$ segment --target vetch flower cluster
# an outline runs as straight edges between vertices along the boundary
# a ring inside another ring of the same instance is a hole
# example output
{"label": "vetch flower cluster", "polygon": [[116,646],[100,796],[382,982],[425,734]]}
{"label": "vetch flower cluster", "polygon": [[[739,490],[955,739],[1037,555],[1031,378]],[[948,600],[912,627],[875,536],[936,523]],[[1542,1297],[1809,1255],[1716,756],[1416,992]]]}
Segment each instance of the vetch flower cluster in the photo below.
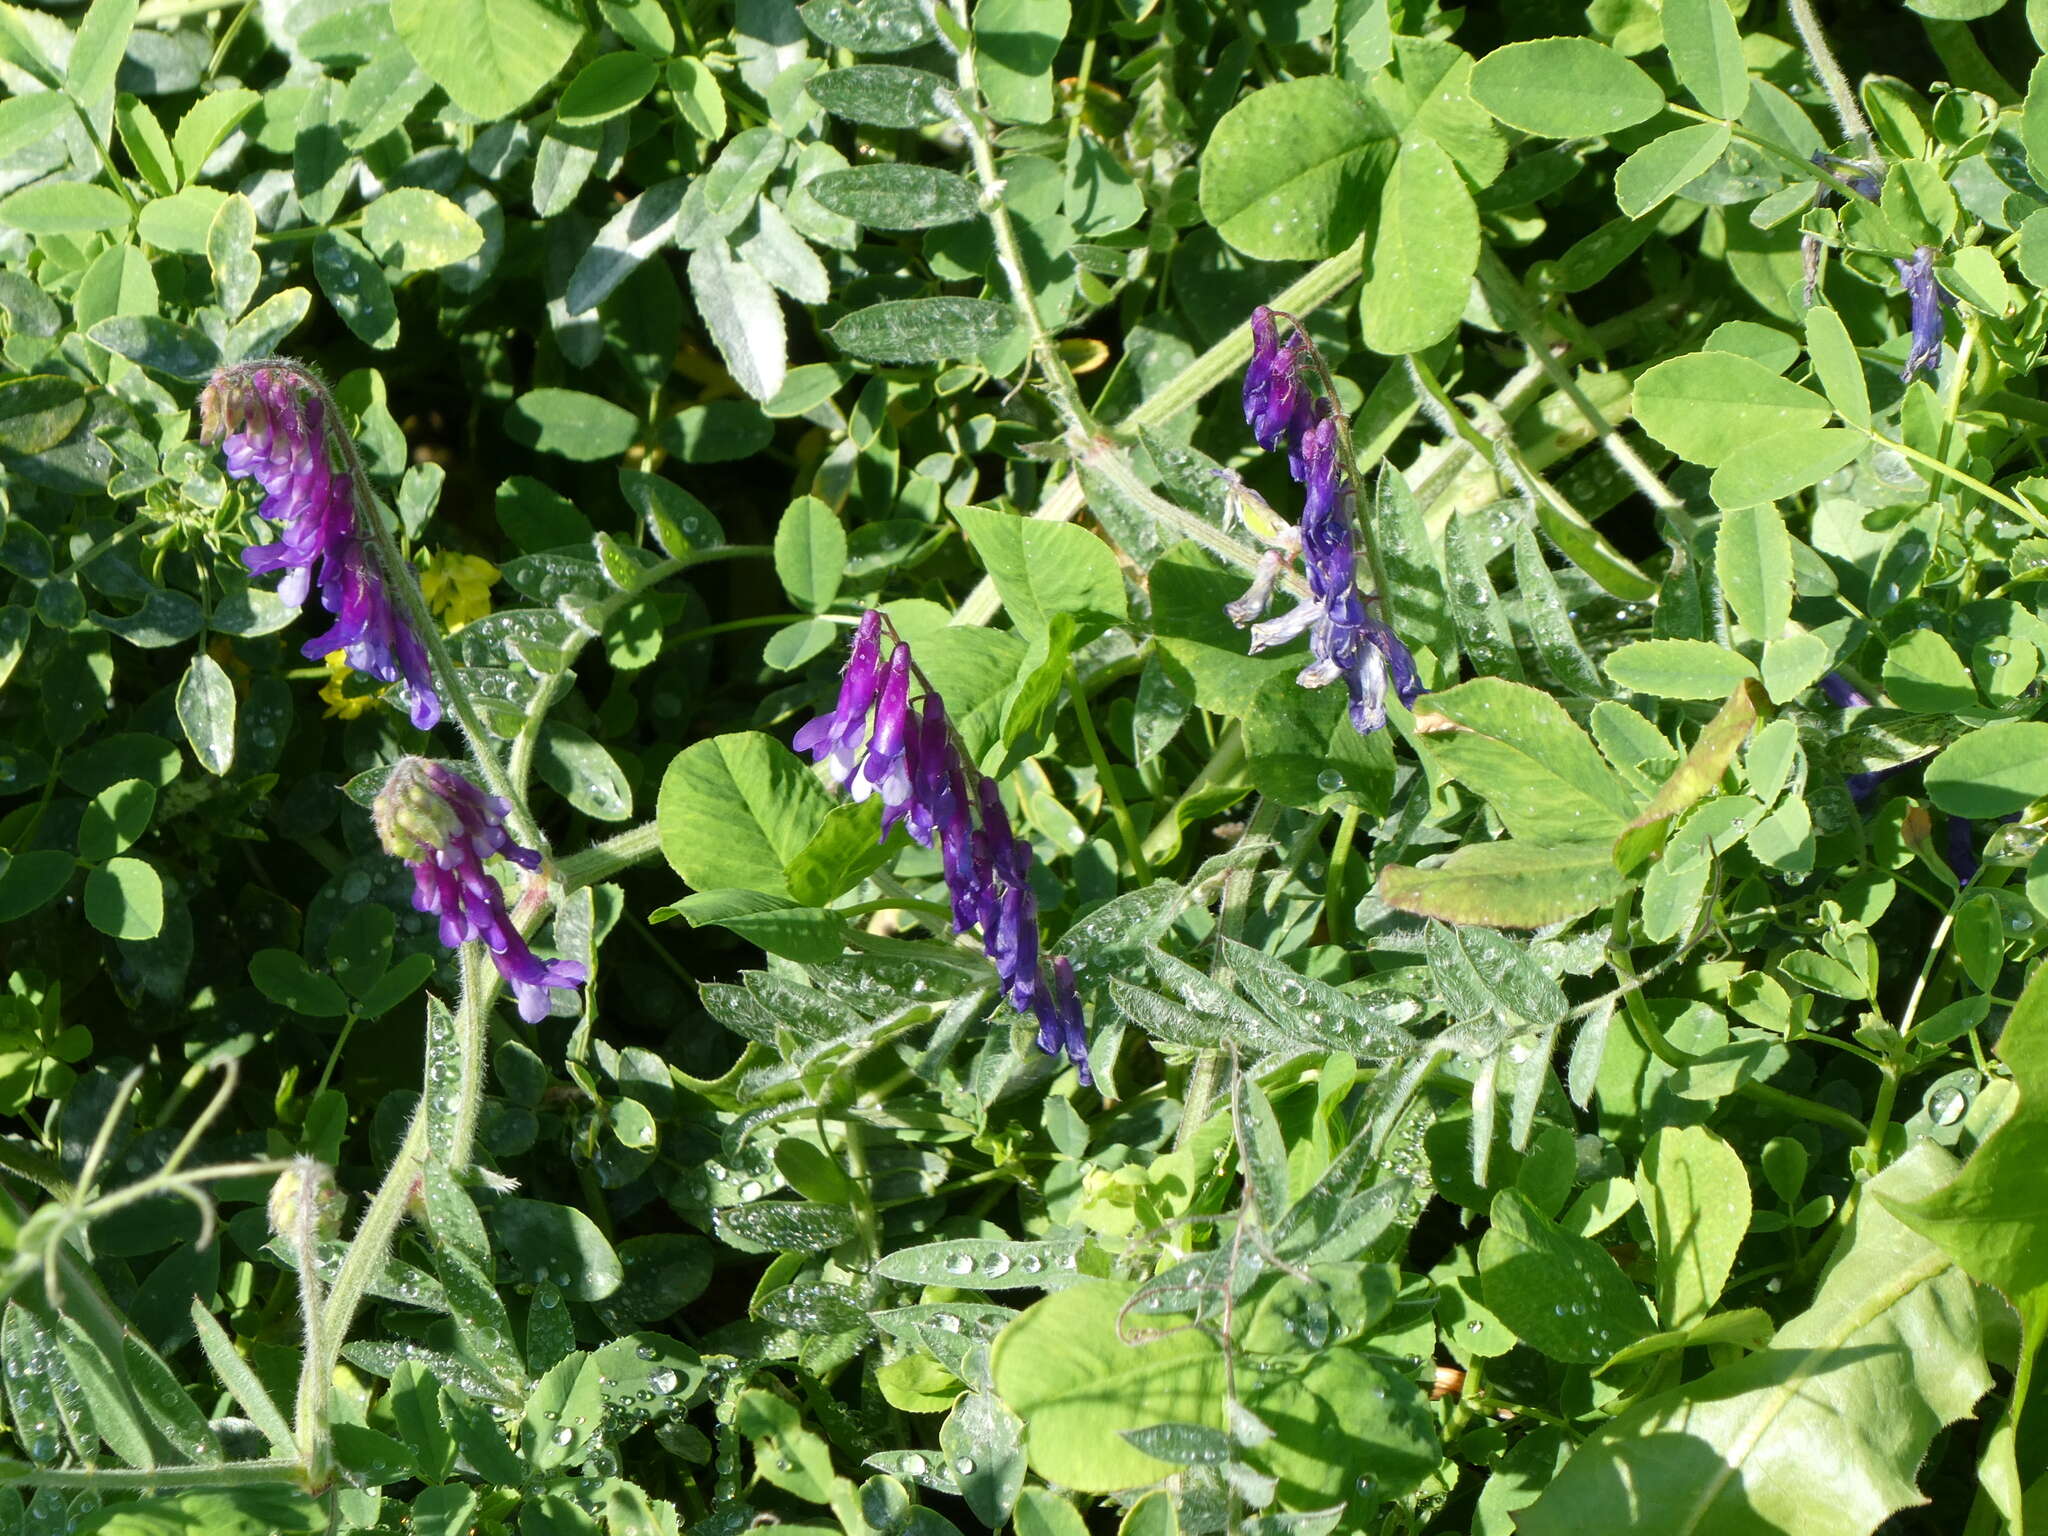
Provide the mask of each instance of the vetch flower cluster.
{"label": "vetch flower cluster", "polygon": [[260,515],[279,526],[276,540],[244,549],[243,561],[253,574],[281,573],[277,596],[295,608],[303,605],[317,583],[321,603],[335,621],[330,630],[303,645],[303,654],[315,660],[340,651],[350,668],[399,687],[414,726],[430,730],[441,718],[442,708],[422,641],[394,606],[373,552],[357,520],[375,512],[359,508],[351,475],[336,468],[327,441],[326,399],[301,374],[284,367],[258,366],[217,371],[201,396],[203,441],[221,443],[230,475],[255,479],[265,493]]}
{"label": "vetch flower cluster", "polygon": [[1933,270],[1936,253],[1932,247],[1920,246],[1911,260],[1895,259],[1893,263],[1909,300],[1911,346],[1900,377],[1909,383],[1921,369],[1934,369],[1938,366],[1945,327],[1944,310],[1955,302],[1936,279]]}
{"label": "vetch flower cluster", "polygon": [[[1893,264],[1909,301],[1910,348],[1900,377],[1909,384],[1920,371],[1937,369],[1945,327],[1944,310],[1954,306],[1954,300],[1934,277],[1935,248],[1921,245],[1911,258],[1893,258]],[[1836,174],[1833,183],[1823,184],[1815,194],[1815,206],[1824,209],[1842,202],[1838,184],[1868,202],[1877,202],[1881,193],[1880,168],[1863,162],[1816,151],[1810,158],[1815,165]],[[1802,251],[1805,264],[1805,301],[1809,306],[1815,301],[1822,243],[1816,234],[1802,236]]]}
{"label": "vetch flower cluster", "polygon": [[1039,1022],[1038,1043],[1049,1055],[1064,1052],[1084,1083],[1092,1083],[1084,1024],[1071,966],[1063,956],[1053,960],[1049,979],[1040,957],[1036,901],[1029,883],[1030,846],[1015,834],[996,785],[974,771],[960,750],[938,695],[918,673],[908,645],[898,636],[883,657],[884,616],[871,608],[857,625],[835,708],[800,728],[793,741],[857,800],[881,796],[883,837],[900,822],[919,845],[939,850],[956,934],[977,927],[1009,1006]]}
{"label": "vetch flower cluster", "polygon": [[[1244,379],[1243,401],[1246,420],[1262,450],[1285,447],[1292,476],[1305,490],[1300,527],[1286,526],[1239,481],[1232,486],[1239,507],[1253,511],[1273,531],[1262,534],[1269,547],[1248,593],[1225,610],[1236,625],[1251,627],[1251,649],[1256,652],[1308,633],[1312,660],[1297,680],[1311,689],[1342,680],[1349,696],[1351,721],[1361,734],[1384,727],[1388,687],[1408,706],[1423,692],[1411,653],[1359,589],[1355,497],[1342,466],[1335,402],[1312,391],[1306,375],[1315,364],[1312,343],[1297,325],[1282,344],[1273,311],[1261,305],[1253,312],[1254,351]],[[1284,570],[1298,552],[1311,596],[1278,618],[1258,623]]]}
{"label": "vetch flower cluster", "polygon": [[407,757],[397,764],[375,799],[373,815],[383,849],[408,864],[415,880],[414,909],[438,917],[440,940],[451,949],[465,942],[483,942],[514,996],[521,1019],[536,1023],[552,1010],[551,990],[573,990],[587,979],[583,965],[570,961],[542,961],[528,946],[507,911],[501,886],[485,865],[495,853],[530,871],[540,869],[540,855],[511,841],[503,822],[510,808],[503,800],[488,796],[451,767],[425,758]]}

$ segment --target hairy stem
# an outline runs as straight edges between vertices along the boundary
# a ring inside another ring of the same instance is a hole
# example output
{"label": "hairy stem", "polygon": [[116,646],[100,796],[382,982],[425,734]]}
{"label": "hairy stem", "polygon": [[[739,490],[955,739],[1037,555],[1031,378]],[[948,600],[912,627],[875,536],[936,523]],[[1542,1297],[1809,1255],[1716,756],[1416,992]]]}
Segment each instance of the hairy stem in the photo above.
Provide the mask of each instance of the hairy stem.
{"label": "hairy stem", "polygon": [[1834,55],[1809,0],[1788,0],[1788,11],[1815,73],[1827,92],[1845,139],[1860,148],[1870,144],[1872,135],[1854,91]]}
{"label": "hairy stem", "polygon": [[1107,757],[1092,718],[1090,702],[1083,689],[1077,670],[1070,661],[1067,674],[1070,702],[1113,819],[1132,865],[1134,877],[1140,885],[1150,885],[1152,873],[1140,838],[1112,766]]}
{"label": "hairy stem", "polygon": [[[1069,433],[1088,433],[1095,425],[1075,380],[1044,321],[1030,285],[1022,248],[1004,200],[1004,184],[997,167],[982,103],[975,49],[971,40],[956,50],[956,74],[959,86],[952,116],[967,140],[980,195],[980,204],[993,236],[998,261],[1013,300],[1030,334],[1032,350],[1053,402]],[[962,34],[972,34],[967,0],[951,0],[952,11]]]}
{"label": "hairy stem", "polygon": [[[485,964],[481,943],[464,944],[462,959],[463,992],[455,1021],[458,1062],[455,1106],[444,1116],[450,1129],[446,1146],[433,1146],[433,1132],[442,1115],[432,1104],[434,1062],[430,1053],[424,1069],[421,1096],[401,1147],[365,1210],[320,1314],[318,1355],[310,1351],[301,1370],[301,1404],[315,1376],[323,1385],[330,1377],[349,1329],[371,1283],[382,1270],[417,1183],[431,1160],[440,1160],[457,1173],[467,1168],[485,1080],[484,1051],[488,1036],[488,1017],[503,981],[493,967]],[[529,912],[523,903],[517,924],[523,934],[538,926],[547,904],[537,901]]]}

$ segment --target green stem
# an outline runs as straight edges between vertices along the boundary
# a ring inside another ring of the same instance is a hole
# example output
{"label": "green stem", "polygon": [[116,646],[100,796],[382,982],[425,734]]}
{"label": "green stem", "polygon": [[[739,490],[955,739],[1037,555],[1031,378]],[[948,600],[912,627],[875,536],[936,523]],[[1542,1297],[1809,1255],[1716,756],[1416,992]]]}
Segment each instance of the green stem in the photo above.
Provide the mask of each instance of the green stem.
{"label": "green stem", "polygon": [[1324,904],[1326,925],[1330,942],[1339,945],[1349,942],[1351,935],[1351,905],[1344,894],[1360,811],[1356,805],[1346,805],[1341,813],[1326,878]]}
{"label": "green stem", "polygon": [[1739,1094],[1772,1109],[1803,1118],[1855,1137],[1864,1136],[1867,1127],[1853,1116],[1831,1106],[1801,1097],[1750,1079],[1736,1089]]}
{"label": "green stem", "polygon": [[878,1218],[872,1195],[872,1184],[865,1146],[865,1127],[859,1119],[849,1115],[840,1122],[852,1187],[854,1212],[864,1251],[871,1263],[882,1255]]}
{"label": "green stem", "polygon": [[[1773,1109],[1821,1124],[1860,1140],[1869,1132],[1864,1122],[1840,1109],[1747,1079],[1736,1088],[1738,1094]],[[1655,1020],[1651,1010],[1642,1005],[1639,993],[1630,993],[1626,1000],[1624,1013],[1640,1035],[1645,1046],[1665,1065],[1682,1070],[1702,1059],[1681,1051],[1669,1040]]]}
{"label": "green stem", "polygon": [[344,429],[338,403],[323,381],[304,365],[287,358],[273,357],[235,366],[235,375],[267,367],[289,372],[298,388],[319,400],[328,437],[337,446],[356,498],[356,523],[374,550],[390,597],[427,652],[432,678],[463,735],[475,765],[490,793],[505,800],[512,809],[507,819],[517,840],[545,855],[548,846],[517,787],[512,783],[458,673],[444,636],[427,605],[414,568],[404,557],[392,528],[396,520],[377,495],[353,436]]}
{"label": "green stem", "polygon": [[1373,584],[1373,597],[1378,601],[1383,622],[1396,629],[1400,627],[1395,608],[1395,593],[1379,548],[1375,519],[1370,513],[1372,489],[1361,476],[1348,414],[1339,407],[1335,379],[1322,355],[1296,317],[1289,313],[1286,317],[1308,344],[1308,353],[1333,413],[1339,463],[1346,483],[1352,488],[1354,496],[1352,527],[1364,549]]}
{"label": "green stem", "polygon": [[1809,0],[1787,0],[1788,11],[1816,75],[1823,85],[1835,110],[1844,138],[1854,144],[1869,146],[1872,137],[1870,126],[1862,112],[1854,91],[1834,56]]}
{"label": "green stem", "polygon": [[296,1460],[271,1459],[143,1468],[100,1467],[29,1467],[20,1463],[0,1462],[0,1480],[12,1485],[39,1488],[95,1490],[150,1490],[183,1487],[235,1487],[276,1484],[303,1485],[305,1468]]}
{"label": "green stem", "polygon": [[[482,944],[463,944],[460,957],[461,997],[454,1019],[460,1080],[449,1132],[448,1165],[459,1174],[468,1167],[488,1071],[485,1063],[489,1034],[489,1010],[500,985],[495,967],[487,964]],[[514,913],[515,921],[524,930],[539,926],[538,903],[530,916],[526,912]],[[545,885],[536,883],[533,889],[544,892]]]}
{"label": "green stem", "polygon": [[60,580],[75,574],[86,565],[117,546],[141,530],[145,524],[138,520],[123,525],[113,533],[97,541],[74,559],[52,579]]}
{"label": "green stem", "polygon": [[1218,739],[1203,766],[1185,787],[1180,797],[1147,835],[1144,846],[1148,859],[1156,863],[1167,858],[1180,841],[1180,817],[1182,808],[1203,799],[1217,786],[1234,779],[1243,772],[1248,757],[1240,721],[1232,720]]}
{"label": "green stem", "polygon": [[1650,502],[1666,515],[1681,518],[1689,531],[1691,519],[1683,513],[1682,502],[1629,444],[1563,365],[1540,333],[1545,326],[1540,308],[1533,303],[1522,283],[1491,248],[1482,248],[1480,271],[1482,283],[1506,312],[1511,326],[1523,341],[1531,360],[1541,369],[1550,383],[1570,400],[1601,441],[1604,448]]}
{"label": "green stem", "polygon": [[2048,519],[2030,506],[1958,469],[1948,465],[1916,448],[1871,429],[1865,428],[1866,433],[1876,444],[1897,452],[1909,460],[1971,489],[2020,516],[2041,533],[2048,534]]}
{"label": "green stem", "polygon": [[70,1194],[70,1186],[58,1165],[43,1155],[11,1141],[0,1140],[0,1169],[32,1182],[48,1193],[63,1200]]}
{"label": "green stem", "polygon": [[[1162,524],[1246,570],[1256,570],[1262,561],[1262,552],[1227,533],[1201,517],[1160,496],[1140,479],[1124,451],[1106,437],[1092,439],[1080,455],[1082,463],[1102,476],[1120,495]],[[1279,585],[1296,596],[1306,598],[1309,594],[1306,582],[1292,571],[1282,577]]]}
{"label": "green stem", "polygon": [[108,180],[126,205],[131,219],[139,214],[140,206],[114,164],[107,144],[95,126],[85,106],[66,92],[66,99],[72,107],[94,149]]}
{"label": "green stem", "polygon": [[366,524],[389,588],[427,651],[431,673],[460,729],[472,758],[491,794],[504,799],[510,807],[511,832],[526,846],[546,855],[548,843],[527,808],[521,788],[513,783],[458,673],[455,661],[421,591],[415,569],[403,557],[383,504],[376,495],[351,437],[339,432]]}
{"label": "green stem", "polygon": [[[1262,854],[1260,845],[1269,840],[1283,808],[1278,802],[1263,796],[1240,834],[1239,847],[1250,848],[1250,856],[1240,860],[1225,878],[1220,898],[1216,931],[1217,947],[1210,974],[1215,983],[1227,989],[1234,985],[1234,973],[1225,944],[1241,937],[1249,912],[1253,873]],[[1210,1115],[1221,1092],[1230,1057],[1226,1047],[1209,1047],[1199,1051],[1191,1069],[1174,1149],[1186,1147]]]}
{"label": "green stem", "polygon": [[[484,1056],[490,1010],[503,983],[494,968],[485,964],[480,943],[463,945],[463,991],[455,1022],[458,1057],[457,1103],[446,1119],[450,1129],[446,1146],[433,1146],[433,1129],[439,1114],[432,1105],[431,1059],[426,1063],[421,1094],[403,1143],[363,1215],[319,1315],[319,1354],[309,1352],[301,1368],[301,1403],[317,1381],[324,1392],[351,1324],[371,1283],[382,1270],[416,1184],[432,1159],[458,1172],[468,1167],[485,1077]],[[515,924],[524,935],[538,926],[544,904],[536,902],[529,911],[523,902]]]}
{"label": "green stem", "polygon": [[656,822],[649,821],[562,860],[556,865],[555,874],[564,892],[603,882],[621,871],[650,859],[660,852],[660,833]]}
{"label": "green stem", "polygon": [[331,1478],[333,1461],[330,1416],[332,1389],[332,1357],[324,1341],[324,1309],[318,1272],[319,1237],[316,1193],[304,1181],[311,1170],[302,1166],[300,1185],[294,1197],[293,1238],[296,1250],[303,1332],[304,1362],[324,1362],[322,1371],[302,1370],[298,1385],[294,1421],[295,1438],[309,1484],[317,1490],[326,1487]]}
{"label": "green stem", "polygon": [[1084,692],[1077,670],[1070,660],[1067,670],[1067,680],[1071,705],[1115,823],[1139,886],[1152,883],[1152,873],[1139,836],[1112,765],[1109,761],[1093,722],[1090,702]]}
{"label": "green stem", "polygon": [[983,107],[967,0],[952,0],[952,10],[962,34],[971,39],[956,51],[956,73],[959,85],[953,117],[968,142],[975,177],[980,187],[980,203],[994,239],[998,261],[1015,304],[1029,331],[1032,348],[1052,401],[1070,433],[1089,434],[1096,428],[1075,380],[1045,324],[1029,281],[1021,245],[1003,198],[1003,182],[996,164]]}

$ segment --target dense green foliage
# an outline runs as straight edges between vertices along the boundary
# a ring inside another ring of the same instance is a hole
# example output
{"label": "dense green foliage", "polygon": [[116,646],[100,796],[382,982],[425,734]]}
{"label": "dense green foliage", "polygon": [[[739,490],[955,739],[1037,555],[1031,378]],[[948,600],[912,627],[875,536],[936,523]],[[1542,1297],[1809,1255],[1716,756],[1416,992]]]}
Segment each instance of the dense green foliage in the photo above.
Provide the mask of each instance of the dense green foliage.
{"label": "dense green foliage", "polygon": [[[2048,1299],[2048,719],[2048,405],[2034,377],[2048,331],[2048,7],[2037,0],[1860,0],[1820,31],[1807,0],[1512,0],[246,0],[0,4],[0,1329],[0,1535],[238,1536],[321,1531],[637,1536],[779,1524],[828,1536],[1278,1533],[2017,1533],[2048,1520],[2048,1410],[2029,1401]],[[940,861],[792,752],[791,731],[831,704],[856,616],[881,608],[1029,845],[1043,944],[1079,977],[1095,1083],[1038,1047],[975,939],[952,934]],[[433,616],[446,723],[424,734],[241,560],[278,531],[199,433],[198,396],[215,371],[284,354],[328,380],[395,561]],[[1312,337],[1344,416],[1360,572],[1430,691],[1363,734],[1297,642],[1255,653],[1226,612],[1302,508],[1279,455],[1255,450],[1236,397],[1262,303]],[[445,950],[367,810],[401,756],[464,758],[548,861],[499,869],[518,924],[588,979],[535,1024],[516,1016],[480,943]]]}

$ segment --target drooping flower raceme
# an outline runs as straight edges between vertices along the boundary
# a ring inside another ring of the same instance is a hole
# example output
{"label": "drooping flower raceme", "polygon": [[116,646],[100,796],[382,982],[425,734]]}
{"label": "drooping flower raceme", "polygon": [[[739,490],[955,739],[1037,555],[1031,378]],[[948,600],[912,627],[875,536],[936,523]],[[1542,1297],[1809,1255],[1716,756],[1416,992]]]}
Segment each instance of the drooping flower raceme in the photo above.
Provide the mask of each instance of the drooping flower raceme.
{"label": "drooping flower raceme", "polygon": [[582,964],[562,960],[544,961],[533,953],[509,916],[500,884],[485,866],[494,853],[530,871],[540,868],[540,854],[512,842],[504,826],[507,803],[484,793],[451,767],[428,759],[409,757],[397,763],[376,799],[373,814],[383,848],[409,865],[415,882],[414,909],[438,917],[440,940],[451,949],[465,942],[483,942],[513,994],[522,1020],[535,1023],[550,1013],[552,990],[574,990],[587,978]]}
{"label": "drooping flower raceme", "polygon": [[[1351,722],[1363,734],[1384,726],[1389,685],[1406,706],[1422,692],[1412,655],[1358,589],[1354,494],[1341,467],[1335,403],[1314,396],[1304,375],[1311,358],[1310,342],[1298,328],[1280,343],[1272,311],[1262,306],[1253,313],[1254,352],[1243,385],[1245,416],[1261,449],[1286,446],[1291,474],[1304,487],[1304,508],[1298,531],[1281,523],[1259,501],[1261,536],[1269,547],[1246,596],[1225,608],[1234,623],[1251,626],[1251,649],[1255,652],[1308,633],[1312,660],[1297,679],[1305,687],[1320,687],[1342,679],[1349,696]],[[1311,597],[1276,619],[1258,622],[1282,573],[1299,552]],[[1258,500],[1240,482],[1233,487],[1240,507]]]}
{"label": "drooping flower raceme", "polygon": [[221,443],[230,475],[254,479],[265,493],[259,512],[280,529],[275,541],[245,549],[242,558],[253,574],[281,573],[277,595],[290,606],[302,606],[317,584],[322,605],[336,621],[327,632],[305,644],[303,654],[315,660],[340,651],[349,668],[397,686],[415,726],[431,730],[443,713],[422,641],[392,603],[382,571],[357,519],[377,514],[358,505],[351,476],[333,465],[324,395],[297,372],[278,366],[224,369],[216,373],[201,397],[203,440]]}
{"label": "drooping flower raceme", "polygon": [[941,698],[919,676],[908,645],[898,637],[883,656],[883,615],[868,609],[856,629],[836,706],[799,729],[793,741],[855,798],[881,797],[883,836],[900,822],[919,845],[938,848],[956,934],[977,928],[1008,1006],[1038,1021],[1038,1043],[1049,1055],[1064,1052],[1084,1083],[1092,1083],[1084,1022],[1071,967],[1063,956],[1053,961],[1049,980],[1041,961],[1035,897],[1029,883],[1030,845],[1016,836],[996,785],[973,770],[952,733]]}

